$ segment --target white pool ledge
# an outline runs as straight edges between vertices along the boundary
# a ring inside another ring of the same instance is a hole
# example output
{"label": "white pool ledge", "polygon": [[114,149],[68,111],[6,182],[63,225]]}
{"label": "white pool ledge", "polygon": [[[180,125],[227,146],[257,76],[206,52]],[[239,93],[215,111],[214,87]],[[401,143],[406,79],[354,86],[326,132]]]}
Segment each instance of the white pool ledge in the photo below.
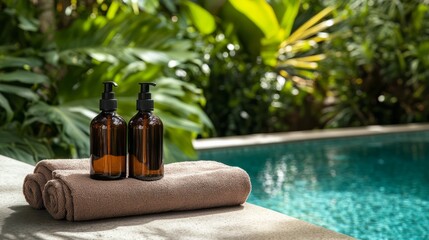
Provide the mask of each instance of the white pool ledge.
{"label": "white pool ledge", "polygon": [[386,126],[377,125],[364,127],[347,128],[337,129],[310,130],[308,131],[297,131],[277,133],[263,134],[255,134],[238,136],[214,138],[202,139],[195,140],[193,144],[196,150],[205,150],[223,148],[227,148],[258,145],[288,142],[322,139],[346,137],[350,137],[372,135],[376,135],[392,133],[424,131],[429,130],[429,123],[422,123],[420,124],[390,125]]}

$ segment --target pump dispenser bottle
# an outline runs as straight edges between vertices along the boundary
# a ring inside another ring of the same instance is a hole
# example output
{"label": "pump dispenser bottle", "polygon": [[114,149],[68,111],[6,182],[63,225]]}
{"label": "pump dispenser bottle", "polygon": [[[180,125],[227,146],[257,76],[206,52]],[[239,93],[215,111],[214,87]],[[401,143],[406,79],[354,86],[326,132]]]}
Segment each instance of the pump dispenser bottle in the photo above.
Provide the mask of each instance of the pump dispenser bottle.
{"label": "pump dispenser bottle", "polygon": [[141,91],[138,95],[137,106],[138,113],[131,119],[128,126],[129,138],[129,177],[135,178],[148,181],[161,179],[164,175],[163,154],[163,124],[159,117],[153,114],[154,102],[151,98],[151,94],[149,91],[149,86],[156,86],[156,83],[140,83],[141,87]]}
{"label": "pump dispenser bottle", "polygon": [[126,137],[127,127],[125,120],[115,112],[117,108],[117,102],[113,90],[113,86],[117,87],[116,82],[104,82],[104,91],[99,103],[101,112],[93,119],[90,125],[90,176],[92,179],[105,180],[111,180],[126,178]]}

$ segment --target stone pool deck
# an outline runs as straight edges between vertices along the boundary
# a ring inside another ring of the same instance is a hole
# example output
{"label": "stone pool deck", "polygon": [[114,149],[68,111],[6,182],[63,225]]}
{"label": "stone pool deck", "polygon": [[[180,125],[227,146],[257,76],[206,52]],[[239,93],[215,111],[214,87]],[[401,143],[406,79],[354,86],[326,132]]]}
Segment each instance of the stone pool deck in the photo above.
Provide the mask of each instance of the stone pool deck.
{"label": "stone pool deck", "polygon": [[176,212],[119,218],[82,222],[55,221],[45,210],[34,210],[26,202],[22,193],[22,185],[25,175],[32,172],[35,167],[0,155],[0,239],[175,239],[269,239],[354,239],[349,237],[273,211],[247,203],[242,206],[181,212]]}

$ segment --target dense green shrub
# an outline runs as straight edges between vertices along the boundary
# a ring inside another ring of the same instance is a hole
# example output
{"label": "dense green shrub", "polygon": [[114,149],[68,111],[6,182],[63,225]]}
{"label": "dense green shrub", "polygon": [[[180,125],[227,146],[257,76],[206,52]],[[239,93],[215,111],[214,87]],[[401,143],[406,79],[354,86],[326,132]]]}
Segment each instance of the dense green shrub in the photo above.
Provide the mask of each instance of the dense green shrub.
{"label": "dense green shrub", "polygon": [[343,127],[376,124],[391,124],[415,122],[423,122],[429,120],[429,103],[426,98],[429,93],[428,83],[429,79],[429,7],[425,1],[418,0],[406,1],[359,0],[348,3],[343,7],[349,18],[339,26],[336,35],[326,47],[327,59],[322,63],[320,80],[323,86],[321,91],[325,91],[329,97],[324,113],[323,122],[328,127]]}
{"label": "dense green shrub", "polygon": [[135,102],[138,91],[138,81],[155,81],[159,85],[153,90],[156,103],[156,112],[163,120],[165,128],[165,149],[166,161],[173,161],[182,158],[194,158],[196,154],[192,146],[192,139],[205,134],[212,124],[200,107],[204,105],[202,91],[193,84],[177,80],[175,72],[188,65],[195,65],[199,56],[189,50],[193,44],[188,40],[178,37],[181,30],[177,24],[156,11],[160,4],[142,6],[114,1],[109,4],[98,1],[81,1],[65,5],[67,1],[38,1],[37,5],[20,1],[5,1],[0,1],[0,110],[0,153],[23,161],[32,162],[49,157],[83,157],[89,155],[89,123],[98,110],[98,102],[102,88],[101,81],[112,80],[118,82],[119,113],[128,119],[135,113]]}

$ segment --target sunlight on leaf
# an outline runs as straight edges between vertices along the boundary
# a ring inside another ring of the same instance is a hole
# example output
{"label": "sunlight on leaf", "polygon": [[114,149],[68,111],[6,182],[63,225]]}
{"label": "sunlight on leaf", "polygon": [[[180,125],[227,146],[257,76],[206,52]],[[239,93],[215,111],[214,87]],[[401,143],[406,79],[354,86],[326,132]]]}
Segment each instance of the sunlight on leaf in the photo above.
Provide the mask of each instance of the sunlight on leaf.
{"label": "sunlight on leaf", "polygon": [[198,30],[200,32],[205,35],[213,33],[215,31],[216,27],[215,19],[214,18],[208,11],[201,7],[197,4],[190,1],[184,1],[183,4],[184,8],[186,12],[193,24]]}
{"label": "sunlight on leaf", "polygon": [[243,4],[242,0],[231,0],[229,1],[235,9],[239,12],[243,14],[253,22],[264,33],[265,37],[269,38],[277,33],[280,27],[273,10],[269,4],[264,0],[250,0],[246,1],[246,4]]}
{"label": "sunlight on leaf", "polygon": [[[307,33],[308,29],[312,28],[314,26],[322,19],[329,14],[335,9],[331,7],[327,7],[307,21],[291,34],[281,45],[282,48],[286,46],[291,43],[303,38],[302,36],[304,35],[308,35]],[[330,21],[324,24],[324,26],[328,27],[333,25],[334,24]]]}

